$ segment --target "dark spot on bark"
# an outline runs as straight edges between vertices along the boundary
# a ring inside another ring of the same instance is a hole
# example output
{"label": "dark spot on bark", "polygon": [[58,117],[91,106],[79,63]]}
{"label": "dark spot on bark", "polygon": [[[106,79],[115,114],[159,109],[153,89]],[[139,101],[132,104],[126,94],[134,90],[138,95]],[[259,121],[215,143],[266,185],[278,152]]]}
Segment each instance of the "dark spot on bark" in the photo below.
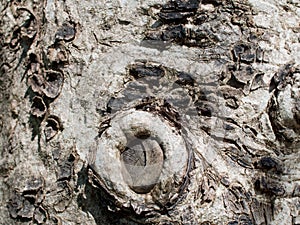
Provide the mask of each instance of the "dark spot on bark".
{"label": "dark spot on bark", "polygon": [[163,31],[162,36],[162,40],[165,41],[175,41],[175,42],[183,44],[184,40],[185,36],[186,38],[186,33],[185,28],[181,25],[175,25],[173,26],[168,27]]}
{"label": "dark spot on bark", "polygon": [[238,89],[239,88],[243,89],[245,85],[246,84],[238,80],[237,79],[233,74],[231,74],[231,78],[227,81],[227,85],[231,86]]}
{"label": "dark spot on bark", "polygon": [[254,62],[255,58],[255,54],[249,53],[249,54],[247,53],[245,54],[241,54],[241,59],[240,57],[241,61],[242,62],[249,64]]}
{"label": "dark spot on bark", "polygon": [[185,1],[187,0],[178,0],[176,1],[177,7],[178,9],[184,11],[197,11],[197,8],[198,10],[200,0],[191,0]]}
{"label": "dark spot on bark", "polygon": [[47,142],[51,140],[58,132],[59,131],[63,130],[63,128],[60,119],[56,116],[52,115],[48,117],[46,121],[46,125],[44,131],[45,137]]}
{"label": "dark spot on bark", "polygon": [[63,75],[61,72],[53,71],[47,71],[45,74],[45,80],[43,92],[48,98],[55,99],[60,93],[63,85],[64,79]]}
{"label": "dark spot on bark", "polygon": [[287,79],[285,79],[289,76],[292,76],[293,72],[293,65],[291,64],[286,64],[283,68],[272,77],[269,88],[269,92],[271,92],[279,86],[280,83],[283,87],[285,85],[285,81],[287,81]]}
{"label": "dark spot on bark", "polygon": [[268,195],[273,196],[280,196],[284,195],[285,191],[283,186],[277,182],[268,180],[266,177],[262,177],[258,179],[257,179],[254,184],[256,190]]}
{"label": "dark spot on bark", "polygon": [[58,30],[55,35],[56,40],[63,40],[67,42],[70,41],[72,41],[75,37],[76,30],[75,29],[74,24],[73,24],[66,22],[67,23],[63,23],[62,27],[58,29]]}
{"label": "dark spot on bark", "polygon": [[34,116],[38,117],[42,117],[46,114],[47,110],[47,107],[42,98],[38,96],[35,96],[32,100],[31,110],[31,114]]}
{"label": "dark spot on bark", "polygon": [[[188,16],[193,15],[197,10],[199,6],[199,0],[190,0],[186,1],[180,0],[174,0],[176,1],[171,1],[164,5],[163,6],[160,13],[178,13],[182,12],[181,13],[185,12],[188,13]],[[170,21],[166,21],[164,22],[168,22]],[[174,22],[173,20],[172,22]]]}
{"label": "dark spot on bark", "polygon": [[279,170],[279,166],[278,162],[271,157],[267,156],[266,157],[262,157],[259,161],[254,163],[255,168],[266,170],[270,170],[272,169]]}
{"label": "dark spot on bark", "polygon": [[160,77],[164,76],[164,71],[161,66],[148,65],[145,63],[136,63],[138,64],[131,65],[129,68],[129,74],[135,78],[136,79],[146,77]]}
{"label": "dark spot on bark", "polygon": [[175,83],[182,85],[188,85],[193,86],[195,81],[190,74],[184,72],[180,72],[177,74],[178,80],[175,81]]}
{"label": "dark spot on bark", "polygon": [[223,0],[222,2],[222,0],[202,0],[201,3],[202,4],[211,4],[215,6],[215,7],[218,6],[222,5]]}
{"label": "dark spot on bark", "polygon": [[32,131],[32,136],[31,140],[35,140],[33,139],[37,136],[40,137],[40,127],[42,120],[42,118],[37,118],[39,117],[34,116],[31,114],[29,118],[29,124]]}
{"label": "dark spot on bark", "polygon": [[181,22],[188,17],[192,16],[195,13],[189,12],[169,12],[163,11],[158,14],[160,19],[165,23],[177,23]]}
{"label": "dark spot on bark", "polygon": [[214,111],[213,107],[211,103],[206,101],[197,101],[195,104],[197,112],[198,110],[199,115],[207,117],[211,117]]}
{"label": "dark spot on bark", "polygon": [[39,59],[38,55],[37,55],[34,53],[30,53],[29,57],[29,61],[32,63],[39,63]]}
{"label": "dark spot on bark", "polygon": [[121,25],[125,25],[126,26],[132,23],[130,21],[122,20],[118,19],[119,24]]}
{"label": "dark spot on bark", "polygon": [[232,221],[228,223],[226,224],[228,225],[239,225],[239,222],[237,221]]}
{"label": "dark spot on bark", "polygon": [[296,197],[300,197],[300,184],[296,184],[293,191],[293,196]]}

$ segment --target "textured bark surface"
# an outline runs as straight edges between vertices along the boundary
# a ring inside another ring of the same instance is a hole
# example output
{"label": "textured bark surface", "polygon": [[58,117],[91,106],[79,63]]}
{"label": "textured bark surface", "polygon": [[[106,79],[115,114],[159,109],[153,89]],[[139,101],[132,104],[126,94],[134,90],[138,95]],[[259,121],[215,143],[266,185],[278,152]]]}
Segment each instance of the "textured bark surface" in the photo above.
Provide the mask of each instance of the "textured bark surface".
{"label": "textured bark surface", "polygon": [[[247,0],[180,0],[168,2],[159,0],[114,0],[84,1],[32,0],[16,1],[0,0],[0,125],[1,129],[0,146],[0,224],[212,224],[259,224],[300,224],[300,23],[300,4],[298,0],[271,0],[265,1]],[[106,146],[108,153],[118,147],[128,163],[138,157],[144,172],[125,165],[128,173],[148,177],[146,182],[136,179],[137,188],[127,189],[125,183],[112,182],[120,175],[118,169],[106,171],[96,171],[97,159],[114,163],[113,157],[99,154],[100,146]],[[137,125],[134,129],[142,142],[128,142],[130,146],[123,146],[120,131],[111,124],[121,124],[120,115],[133,112],[132,124],[139,121],[148,128],[144,130]],[[134,116],[136,111],[144,111],[162,120],[161,129],[149,120]],[[157,171],[146,166],[154,162],[158,164]],[[152,131],[158,138],[144,140]]]}

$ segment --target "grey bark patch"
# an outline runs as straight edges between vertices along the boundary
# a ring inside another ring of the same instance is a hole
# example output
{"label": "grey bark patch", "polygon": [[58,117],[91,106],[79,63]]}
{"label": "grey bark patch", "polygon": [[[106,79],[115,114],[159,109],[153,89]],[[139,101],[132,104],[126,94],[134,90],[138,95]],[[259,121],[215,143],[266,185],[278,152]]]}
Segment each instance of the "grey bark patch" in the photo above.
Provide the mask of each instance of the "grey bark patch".
{"label": "grey bark patch", "polygon": [[138,193],[148,193],[154,186],[157,182],[159,178],[163,165],[163,151],[160,146],[156,140],[147,139],[143,140],[137,139],[135,140],[131,140],[127,145],[125,149],[121,154],[121,160],[124,164],[127,171],[130,177],[124,176],[125,182],[127,182],[132,189],[133,190]]}
{"label": "grey bark patch", "polygon": [[76,31],[73,23],[66,22],[62,24],[62,25],[57,31],[55,35],[56,40],[62,40],[67,41],[65,42],[72,41],[75,37]]}
{"label": "grey bark patch", "polygon": [[11,198],[9,202],[8,203],[8,209],[10,213],[11,217],[16,218],[18,217],[18,212],[23,206],[23,199],[20,194],[16,193],[14,193]]}
{"label": "grey bark patch", "polygon": [[72,200],[73,194],[73,190],[71,186],[69,185],[68,181],[64,180],[63,181],[59,181],[54,185],[56,185],[54,190],[50,193],[51,198],[50,199],[51,202],[55,211],[58,212],[64,212],[69,205]]}
{"label": "grey bark patch", "polygon": [[51,46],[50,45],[47,51],[47,58],[49,61],[49,65],[47,66],[53,67],[61,65],[64,65],[68,63],[69,58],[66,47],[62,44],[60,43],[56,43]]}
{"label": "grey bark patch", "polygon": [[[32,220],[35,215],[36,210],[40,207],[43,201],[44,193],[44,180],[41,178],[33,178],[31,179],[30,179],[26,182],[26,186],[19,192],[15,191],[13,192],[9,201],[7,205],[10,215],[13,218],[21,220]],[[47,213],[45,209],[43,213]]]}
{"label": "grey bark patch", "polygon": [[48,218],[46,217],[48,217],[48,213],[47,212],[43,207],[38,207],[40,208],[35,209],[34,215],[34,219],[38,224],[42,224],[46,222]]}

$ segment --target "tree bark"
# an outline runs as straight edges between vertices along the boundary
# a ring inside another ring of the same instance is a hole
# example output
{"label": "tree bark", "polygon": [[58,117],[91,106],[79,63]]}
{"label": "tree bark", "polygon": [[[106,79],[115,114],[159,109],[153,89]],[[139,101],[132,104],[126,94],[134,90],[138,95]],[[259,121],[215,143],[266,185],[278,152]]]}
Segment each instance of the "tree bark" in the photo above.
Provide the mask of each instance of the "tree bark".
{"label": "tree bark", "polygon": [[0,162],[0,224],[232,224],[300,224],[300,154],[300,29],[300,5],[298,1],[271,0],[264,2],[253,0],[177,0],[168,2],[156,0],[82,1],[35,0],[15,1],[1,0],[0,11],[1,15],[0,96],[1,157]]}

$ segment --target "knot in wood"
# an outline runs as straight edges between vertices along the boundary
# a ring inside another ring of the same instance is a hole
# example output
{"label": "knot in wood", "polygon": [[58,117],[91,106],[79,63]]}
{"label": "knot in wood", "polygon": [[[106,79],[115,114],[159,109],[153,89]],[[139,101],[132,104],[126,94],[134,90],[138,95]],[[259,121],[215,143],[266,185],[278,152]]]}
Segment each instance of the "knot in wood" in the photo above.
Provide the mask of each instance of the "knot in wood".
{"label": "knot in wood", "polygon": [[112,116],[110,120],[104,121],[104,124],[100,125],[102,129],[99,137],[97,141],[97,147],[91,151],[89,162],[90,169],[91,174],[89,175],[93,185],[100,186],[108,194],[107,197],[113,201],[115,206],[120,209],[130,209],[132,205],[136,206],[132,209],[138,214],[145,212],[165,210],[167,206],[172,206],[178,201],[188,182],[187,179],[191,166],[192,152],[180,130],[158,113],[142,111],[131,109],[126,111],[121,111]]}

